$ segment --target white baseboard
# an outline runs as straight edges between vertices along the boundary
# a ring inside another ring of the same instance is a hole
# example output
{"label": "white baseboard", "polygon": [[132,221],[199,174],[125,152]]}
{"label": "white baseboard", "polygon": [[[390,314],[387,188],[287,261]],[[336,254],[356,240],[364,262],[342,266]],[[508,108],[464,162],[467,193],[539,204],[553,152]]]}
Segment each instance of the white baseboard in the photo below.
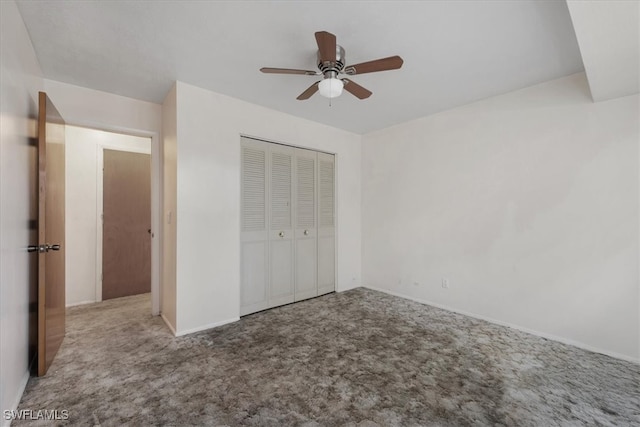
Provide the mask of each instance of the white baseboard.
{"label": "white baseboard", "polygon": [[354,289],[360,287],[364,286],[362,285],[361,285],[353,283],[353,284],[344,285],[336,287],[335,291],[338,293],[340,293]]}
{"label": "white baseboard", "polygon": [[[18,388],[18,392],[13,405],[9,410],[17,411],[20,402],[23,395],[30,376],[28,369],[24,374],[21,380]],[[9,427],[11,424],[11,420],[5,420],[3,415],[2,418],[2,427]]]}
{"label": "white baseboard", "polygon": [[222,321],[213,323],[190,329],[179,331],[178,333],[174,333],[175,336],[181,336],[190,334],[198,332],[217,327],[227,324],[235,322],[240,320],[239,316],[234,318]]}
{"label": "white baseboard", "polygon": [[531,329],[495,319],[485,316],[469,312],[418,298],[413,297],[390,290],[371,286],[364,286],[366,288],[381,292],[445,310],[485,321],[502,326],[508,327],[514,329],[533,335],[583,349],[592,352],[601,354],[640,365],[640,359],[634,358],[630,356],[613,352],[588,345],[580,342]]}
{"label": "white baseboard", "polygon": [[165,317],[164,313],[160,313],[160,315],[163,320],[170,330],[174,336],[177,336],[176,331],[174,327],[169,320]]}
{"label": "white baseboard", "polygon": [[99,301],[93,300],[86,300],[88,301],[73,302],[75,303],[66,304],[66,308],[78,306],[82,305],[91,304],[98,302]]}

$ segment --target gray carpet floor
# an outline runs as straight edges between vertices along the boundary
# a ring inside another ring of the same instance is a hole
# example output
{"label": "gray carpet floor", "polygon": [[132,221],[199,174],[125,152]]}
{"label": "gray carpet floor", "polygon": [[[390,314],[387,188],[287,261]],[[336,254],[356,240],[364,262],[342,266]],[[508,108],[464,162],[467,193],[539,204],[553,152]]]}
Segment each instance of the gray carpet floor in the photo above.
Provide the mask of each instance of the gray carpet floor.
{"label": "gray carpet floor", "polygon": [[[372,426],[460,426],[477,425],[508,426],[619,426],[640,425],[640,366],[371,290],[359,288],[247,316],[233,324],[179,338],[173,337],[160,318],[151,316],[149,294],[68,309],[66,338],[47,376],[31,379],[18,409],[69,410],[69,419],[58,424],[101,426],[139,425]],[[37,422],[17,422],[13,425],[46,424]]]}

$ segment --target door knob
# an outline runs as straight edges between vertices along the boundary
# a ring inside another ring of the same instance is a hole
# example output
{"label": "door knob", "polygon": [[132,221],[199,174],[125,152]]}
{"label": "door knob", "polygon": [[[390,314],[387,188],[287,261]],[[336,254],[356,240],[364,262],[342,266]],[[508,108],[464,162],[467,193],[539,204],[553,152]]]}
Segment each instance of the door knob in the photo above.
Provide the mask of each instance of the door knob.
{"label": "door knob", "polygon": [[283,238],[285,235],[284,231],[282,231],[278,233],[279,237]]}
{"label": "door knob", "polygon": [[27,247],[27,251],[30,252],[34,252],[45,253],[49,251],[49,250],[58,251],[60,250],[60,246],[61,245],[57,244],[52,245],[46,244],[42,245],[30,245]]}
{"label": "door knob", "polygon": [[303,233],[305,236],[309,234],[309,231],[308,230],[304,230],[304,233]]}

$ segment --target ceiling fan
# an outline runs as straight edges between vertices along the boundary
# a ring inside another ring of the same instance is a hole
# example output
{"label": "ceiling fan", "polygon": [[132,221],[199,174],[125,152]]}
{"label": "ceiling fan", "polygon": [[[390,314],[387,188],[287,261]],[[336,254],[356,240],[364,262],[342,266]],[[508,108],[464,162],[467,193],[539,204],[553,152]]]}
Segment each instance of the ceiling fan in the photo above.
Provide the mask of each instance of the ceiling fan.
{"label": "ceiling fan", "polygon": [[339,74],[354,75],[382,71],[398,69],[404,64],[401,56],[394,56],[347,66],[345,68],[345,50],[336,43],[336,36],[326,31],[315,32],[318,49],[317,58],[319,71],[264,67],[259,70],[264,73],[277,74],[290,74],[323,76],[322,80],[316,82],[297,97],[298,100],[306,100],[318,91],[323,97],[334,98],[340,95],[344,89],[360,99],[365,99],[372,95],[370,91],[347,78],[339,78]]}

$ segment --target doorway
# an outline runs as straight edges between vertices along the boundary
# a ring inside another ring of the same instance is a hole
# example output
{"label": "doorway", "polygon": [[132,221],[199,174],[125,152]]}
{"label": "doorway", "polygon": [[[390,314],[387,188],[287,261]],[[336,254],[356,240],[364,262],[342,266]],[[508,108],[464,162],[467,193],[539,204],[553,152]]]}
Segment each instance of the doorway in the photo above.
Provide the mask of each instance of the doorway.
{"label": "doorway", "polygon": [[[103,233],[104,191],[104,179],[105,153],[142,154],[147,160],[147,170],[142,174],[147,174],[147,191],[157,192],[159,184],[159,175],[149,170],[150,165],[159,160],[152,155],[152,138],[148,136],[138,136],[74,126],[67,126],[68,154],[66,158],[67,164],[67,298],[66,305],[70,306],[103,301],[103,280],[110,274],[103,269],[104,244]],[[159,236],[155,227],[159,227],[157,220],[153,225],[149,219],[158,204],[157,199],[152,203],[150,194],[142,209],[148,211],[143,230],[144,236],[137,239],[146,239],[146,244],[141,245],[139,250],[153,252],[145,267],[147,277],[153,277],[153,270],[159,270],[159,266],[152,261],[157,254],[157,240]],[[155,278],[149,281],[153,304],[152,313],[156,314],[159,307],[159,284]],[[107,292],[106,299],[116,297],[118,293]],[[119,269],[126,274],[132,273],[126,266]]]}

